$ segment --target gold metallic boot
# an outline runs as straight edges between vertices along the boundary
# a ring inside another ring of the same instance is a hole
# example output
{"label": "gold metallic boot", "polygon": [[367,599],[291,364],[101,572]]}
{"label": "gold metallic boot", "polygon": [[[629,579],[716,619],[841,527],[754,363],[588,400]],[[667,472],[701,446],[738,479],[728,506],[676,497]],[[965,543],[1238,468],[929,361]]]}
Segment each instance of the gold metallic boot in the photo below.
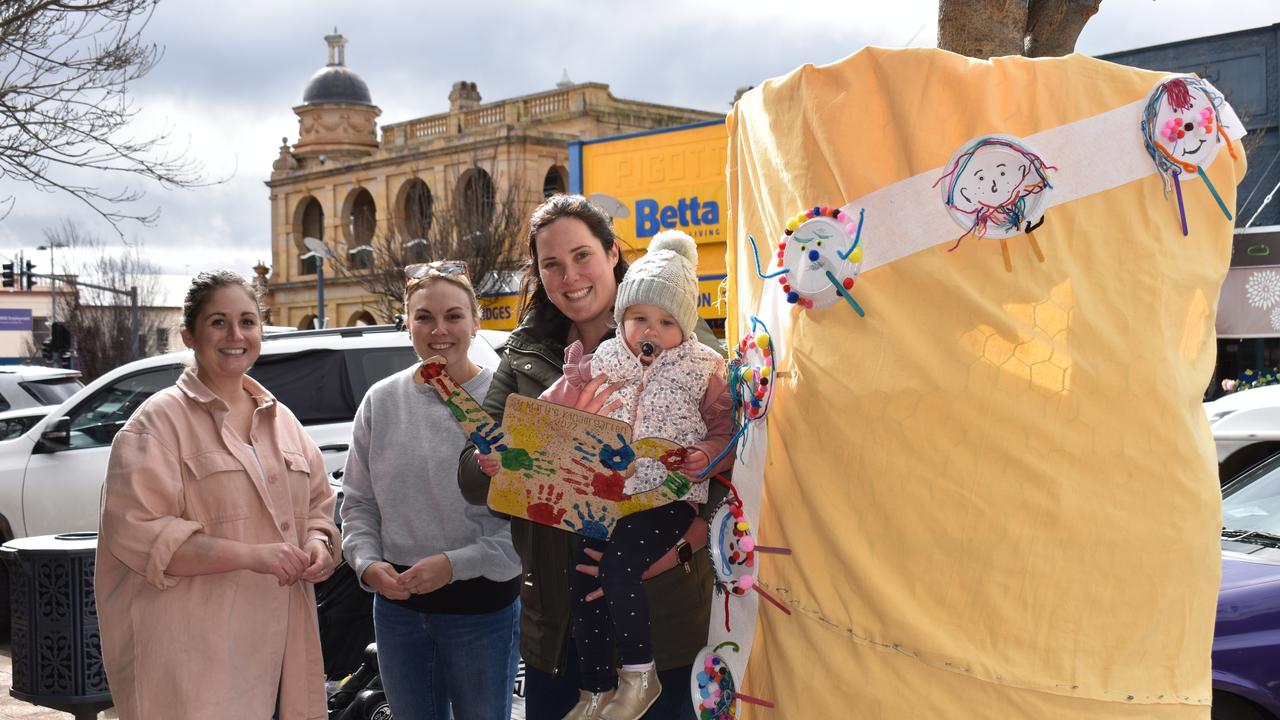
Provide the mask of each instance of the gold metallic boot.
{"label": "gold metallic boot", "polygon": [[600,720],[640,720],[661,694],[661,687],[654,667],[644,671],[634,671],[620,670],[618,674],[618,687],[615,695],[604,707],[600,715]]}
{"label": "gold metallic boot", "polygon": [[562,720],[599,720],[601,710],[612,698],[616,691],[610,690],[598,693],[594,693],[584,690],[580,690],[580,699],[576,706]]}

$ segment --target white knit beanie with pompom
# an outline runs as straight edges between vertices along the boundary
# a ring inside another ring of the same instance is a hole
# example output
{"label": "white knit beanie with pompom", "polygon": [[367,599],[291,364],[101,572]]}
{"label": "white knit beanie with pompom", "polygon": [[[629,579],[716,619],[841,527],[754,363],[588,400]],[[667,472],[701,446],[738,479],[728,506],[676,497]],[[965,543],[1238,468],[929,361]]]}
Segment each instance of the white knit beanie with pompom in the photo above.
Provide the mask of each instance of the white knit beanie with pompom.
{"label": "white knit beanie with pompom", "polygon": [[631,264],[618,288],[614,310],[615,321],[621,327],[625,309],[634,304],[651,304],[662,308],[671,314],[679,324],[686,339],[693,333],[698,318],[697,309],[698,282],[696,273],[697,263],[697,249],[695,241],[686,233],[676,230],[667,230],[657,234],[650,243],[646,254]]}

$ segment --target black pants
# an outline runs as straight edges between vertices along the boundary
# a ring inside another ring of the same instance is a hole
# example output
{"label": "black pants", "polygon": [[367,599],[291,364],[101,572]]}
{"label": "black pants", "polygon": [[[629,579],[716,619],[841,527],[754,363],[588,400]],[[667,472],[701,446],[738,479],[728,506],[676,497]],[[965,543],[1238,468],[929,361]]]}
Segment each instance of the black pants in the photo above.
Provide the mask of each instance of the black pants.
{"label": "black pants", "polygon": [[[687,502],[677,501],[667,505],[629,515],[618,521],[608,542],[582,537],[575,553],[575,563],[594,563],[584,553],[585,547],[602,551],[598,579],[575,571],[570,571],[571,622],[578,658],[582,689],[598,692],[615,687],[617,683],[614,662],[615,649],[622,664],[643,664],[654,660],[650,638],[650,612],[641,576],[654,562],[671,549],[688,528],[694,516],[694,509]],[[598,586],[604,589],[604,601],[587,602],[583,598]]]}

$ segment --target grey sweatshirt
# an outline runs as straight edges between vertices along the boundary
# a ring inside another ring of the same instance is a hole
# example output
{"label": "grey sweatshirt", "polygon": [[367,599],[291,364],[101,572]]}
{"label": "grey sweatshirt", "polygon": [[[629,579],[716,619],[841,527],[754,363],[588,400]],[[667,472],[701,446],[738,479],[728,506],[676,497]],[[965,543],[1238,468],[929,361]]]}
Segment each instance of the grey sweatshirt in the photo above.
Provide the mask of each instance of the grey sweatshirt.
{"label": "grey sweatshirt", "polygon": [[[370,565],[380,560],[408,566],[425,557],[443,552],[451,563],[454,581],[482,577],[495,581],[508,581],[522,570],[512,543],[508,521],[491,513],[486,507],[468,504],[459,491],[457,480],[458,459],[467,437],[431,386],[413,383],[414,366],[378,382],[366,394],[353,421],[353,438],[343,478],[342,551],[359,578]],[[483,399],[492,380],[492,370],[483,369],[462,387],[474,397]]]}

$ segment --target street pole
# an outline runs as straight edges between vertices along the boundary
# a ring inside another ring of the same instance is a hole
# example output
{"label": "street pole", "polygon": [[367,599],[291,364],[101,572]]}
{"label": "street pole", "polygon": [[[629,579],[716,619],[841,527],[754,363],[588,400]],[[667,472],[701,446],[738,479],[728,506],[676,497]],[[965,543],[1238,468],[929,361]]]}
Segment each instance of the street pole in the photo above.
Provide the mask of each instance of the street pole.
{"label": "street pole", "polygon": [[128,294],[130,298],[131,310],[131,359],[135,360],[139,359],[139,313],[138,290],[137,286],[131,286]]}
{"label": "street pole", "polygon": [[316,256],[318,309],[317,326],[318,329],[325,329],[325,324],[324,282],[324,256],[317,254]]}

